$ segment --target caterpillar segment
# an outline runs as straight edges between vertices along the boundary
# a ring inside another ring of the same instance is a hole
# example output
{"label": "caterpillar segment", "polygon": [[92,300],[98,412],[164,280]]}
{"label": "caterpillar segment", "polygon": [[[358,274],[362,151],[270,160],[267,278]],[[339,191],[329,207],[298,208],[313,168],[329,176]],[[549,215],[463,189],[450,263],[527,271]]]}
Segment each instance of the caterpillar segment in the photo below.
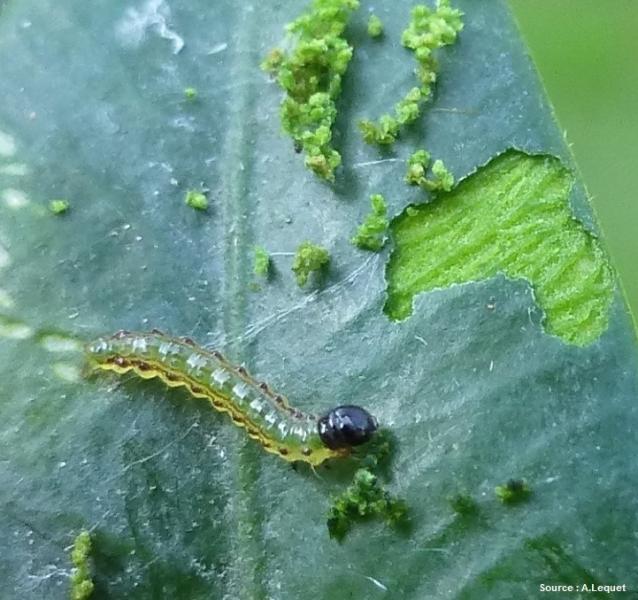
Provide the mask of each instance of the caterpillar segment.
{"label": "caterpillar segment", "polygon": [[210,351],[197,346],[190,338],[173,338],[157,330],[147,333],[120,331],[109,337],[102,337],[85,346],[90,368],[123,374],[132,372],[143,379],[159,378],[169,387],[185,387],[192,396],[205,399],[217,410],[228,415],[234,424],[244,429],[251,438],[259,442],[265,450],[291,462],[302,461],[316,467],[328,459],[346,457],[353,447],[368,440],[377,428],[377,422],[368,412],[358,406],[339,406],[320,418],[292,407],[284,396],[273,391],[266,383],[255,380],[243,366],[235,366],[218,351]]}

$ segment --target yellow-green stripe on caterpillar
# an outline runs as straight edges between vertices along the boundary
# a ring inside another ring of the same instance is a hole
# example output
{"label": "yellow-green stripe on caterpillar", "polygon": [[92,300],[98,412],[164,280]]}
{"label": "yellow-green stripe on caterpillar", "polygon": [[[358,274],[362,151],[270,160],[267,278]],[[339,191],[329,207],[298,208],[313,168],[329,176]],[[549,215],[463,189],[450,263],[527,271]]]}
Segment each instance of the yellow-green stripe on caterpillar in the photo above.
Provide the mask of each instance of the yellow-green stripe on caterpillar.
{"label": "yellow-green stripe on caterpillar", "polygon": [[320,417],[302,412],[290,406],[285,397],[271,390],[266,383],[256,381],[242,366],[233,366],[220,352],[204,350],[188,338],[172,338],[157,330],[147,333],[118,332],[112,336],[99,338],[85,346],[90,367],[122,374],[131,371],[144,379],[159,378],[170,387],[184,386],[195,397],[207,399],[215,409],[229,415],[233,423],[245,429],[250,437],[260,442],[264,449],[288,461],[303,461],[315,466],[331,458],[347,456],[353,447],[368,441],[378,428],[377,421],[363,408],[352,405],[339,406]]}

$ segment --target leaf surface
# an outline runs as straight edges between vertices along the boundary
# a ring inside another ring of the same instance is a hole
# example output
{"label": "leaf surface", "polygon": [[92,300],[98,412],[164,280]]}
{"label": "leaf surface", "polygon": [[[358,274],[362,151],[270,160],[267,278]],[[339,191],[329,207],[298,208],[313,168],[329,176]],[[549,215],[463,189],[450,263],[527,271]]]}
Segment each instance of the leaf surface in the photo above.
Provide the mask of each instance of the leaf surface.
{"label": "leaf surface", "polygon": [[[425,197],[402,182],[408,155],[424,146],[460,180],[509,149],[555,156],[573,172],[570,156],[509,13],[499,0],[456,0],[467,16],[458,43],[440,54],[440,78],[428,112],[389,155],[361,143],[356,121],[383,113],[413,85],[413,56],[398,43],[411,5],[381,1],[374,8],[386,27],[383,42],[366,36],[367,6],[362,7],[348,30],[356,52],[344,82],[335,140],[345,163],[333,188],[313,177],[280,131],[277,114],[280,92],[259,70],[260,59],[282,39],[283,25],[304,9],[301,3],[145,1],[11,0],[0,6],[0,360],[0,582],[18,598],[65,598],[68,592],[69,546],[81,528],[92,530],[96,598],[406,598],[518,598],[539,596],[539,583],[636,584],[638,414],[635,337],[620,291],[614,290],[606,328],[592,343],[577,346],[547,332],[529,282],[498,275],[416,294],[410,317],[398,322],[386,317],[386,267],[393,243],[380,254],[361,253],[348,240],[369,210],[369,195],[383,193],[392,217]],[[106,377],[84,379],[69,337],[85,340],[120,329],[146,330],[155,327],[218,348],[284,393],[300,408],[320,412],[346,402],[364,405],[397,435],[398,448],[389,489],[406,499],[412,511],[412,530],[402,535],[374,521],[355,528],[341,546],[329,539],[324,521],[330,496],[341,491],[352,474],[352,464],[319,471],[297,470],[263,451],[204,403],[156,383]],[[320,289],[299,289],[290,270],[294,249],[306,238],[331,250],[331,267]],[[527,504],[501,506],[492,490],[512,477],[526,479],[533,491]],[[597,232],[583,185],[576,179],[569,192],[568,204],[585,229]],[[256,281],[251,269],[255,244],[272,252],[274,272],[268,282]],[[447,499],[462,491],[478,502],[477,519],[455,515]],[[184,205],[187,190],[209,188],[207,212]],[[52,199],[68,199],[68,213],[53,216],[46,207]],[[195,99],[184,98],[190,86],[198,91]]]}

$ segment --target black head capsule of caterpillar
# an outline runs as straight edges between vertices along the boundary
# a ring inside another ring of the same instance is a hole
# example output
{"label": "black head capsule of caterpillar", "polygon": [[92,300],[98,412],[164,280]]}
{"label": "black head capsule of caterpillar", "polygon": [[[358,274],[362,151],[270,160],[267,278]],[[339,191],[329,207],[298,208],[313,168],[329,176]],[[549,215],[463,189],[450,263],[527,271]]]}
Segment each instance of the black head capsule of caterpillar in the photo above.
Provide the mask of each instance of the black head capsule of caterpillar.
{"label": "black head capsule of caterpillar", "polygon": [[378,427],[378,423],[375,417],[359,406],[351,405],[344,405],[333,409],[318,420],[318,433],[324,445],[329,448],[334,450],[350,448],[368,442]]}

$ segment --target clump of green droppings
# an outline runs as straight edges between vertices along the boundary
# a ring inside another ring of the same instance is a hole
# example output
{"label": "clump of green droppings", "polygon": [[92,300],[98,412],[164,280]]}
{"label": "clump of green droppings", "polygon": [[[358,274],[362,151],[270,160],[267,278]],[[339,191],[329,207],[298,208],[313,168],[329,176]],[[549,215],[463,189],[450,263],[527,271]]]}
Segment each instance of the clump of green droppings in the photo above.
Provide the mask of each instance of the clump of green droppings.
{"label": "clump of green droppings", "polygon": [[192,87],[186,87],[184,90],[184,96],[186,100],[192,101],[196,100],[198,96],[198,92],[196,88]]}
{"label": "clump of green droppings", "polygon": [[418,63],[417,76],[421,85],[421,92],[424,97],[428,97],[431,93],[431,86],[436,80],[437,65],[434,56],[434,51],[444,46],[453,44],[456,40],[458,32],[462,31],[463,25],[461,18],[463,14],[460,10],[454,9],[450,6],[449,0],[438,0],[434,11],[424,5],[417,5],[412,9],[410,22],[407,29],[403,32],[401,42],[404,46],[414,51]]}
{"label": "clump of green droppings", "polygon": [[369,36],[373,38],[380,38],[383,34],[383,24],[379,17],[373,14],[369,18],[367,26],[367,31]]}
{"label": "clump of green droppings", "polygon": [[394,497],[380,485],[377,477],[369,469],[363,468],[356,471],[353,482],[345,491],[334,499],[328,515],[327,524],[330,536],[338,541],[342,541],[350,530],[355,521],[378,517],[382,517],[390,526],[396,526],[405,523],[407,519],[407,507],[404,501]]}
{"label": "clump of green droppings", "polygon": [[341,91],[341,81],[352,56],[353,49],[342,36],[351,12],[359,7],[358,0],[313,0],[311,9],[285,27],[295,40],[294,48],[287,53],[279,49],[272,50],[262,63],[262,69],[274,75],[286,94],[281,106],[280,114],[283,130],[292,137],[296,148],[300,148],[305,154],[305,165],[320,177],[329,181],[334,181],[334,170],[341,164],[341,155],[331,145],[332,129],[336,116],[335,102]]}
{"label": "clump of green droppings", "polygon": [[420,185],[421,180],[425,179],[426,171],[430,161],[430,154],[425,150],[421,149],[414,152],[408,160],[408,167],[405,179],[410,185]]}
{"label": "clump of green droppings", "polygon": [[387,239],[386,233],[389,226],[389,222],[387,216],[387,206],[383,196],[379,194],[375,194],[370,197],[371,201],[372,211],[358,228],[356,235],[350,240],[353,244],[362,249],[373,251],[379,251],[384,245]]}
{"label": "clump of green droppings", "polygon": [[285,56],[283,51],[278,48],[273,48],[266,56],[260,65],[261,69],[266,72],[271,74],[275,74],[278,70]]}
{"label": "clump of green droppings", "polygon": [[50,201],[49,206],[49,210],[55,215],[61,215],[67,212],[70,208],[70,204],[67,200],[63,199],[55,199]]}
{"label": "clump of green droppings", "polygon": [[85,600],[90,597],[94,589],[94,584],[91,578],[90,567],[91,539],[88,531],[82,530],[75,539],[71,553],[71,560],[74,566],[70,579],[71,583],[70,596],[71,600]]}
{"label": "clump of green droppings", "polygon": [[361,468],[365,468],[374,473],[382,473],[385,475],[390,475],[390,464],[394,454],[394,450],[396,446],[396,440],[394,434],[388,429],[379,429],[375,434],[370,441],[354,449],[351,456],[360,462]]}
{"label": "clump of green droppings", "polygon": [[377,474],[381,472],[388,476],[391,461],[394,451],[396,440],[392,432],[387,429],[379,429],[368,443],[354,449],[352,456],[360,464],[360,468],[355,472],[352,484],[341,494],[334,499],[328,514],[327,526],[331,537],[341,542],[357,521],[380,517],[392,526],[404,527],[409,525],[407,506],[404,501],[393,496],[385,490],[379,481]]}
{"label": "clump of green droppings", "polygon": [[295,274],[296,279],[298,286],[304,286],[307,282],[312,272],[318,272],[325,268],[330,262],[330,256],[328,251],[324,248],[305,240],[297,249],[292,266],[292,270]]}
{"label": "clump of green droppings", "polygon": [[390,115],[383,115],[377,123],[369,120],[361,120],[358,125],[365,142],[370,144],[385,145],[390,145],[396,140],[399,129],[399,125],[396,119]]}
{"label": "clump of green droppings", "polygon": [[437,190],[450,191],[455,183],[453,175],[448,171],[443,162],[439,159],[436,159],[432,166],[432,179],[428,181],[430,186],[433,186],[432,189]]}
{"label": "clump of green droppings", "polygon": [[419,87],[414,87],[395,106],[395,117],[385,113],[376,123],[365,119],[359,125],[365,142],[372,144],[385,145],[391,144],[397,139],[400,128],[417,120],[421,113],[421,107],[431,96],[432,88],[437,76],[437,64],[434,54],[437,49],[455,42],[458,33],[462,28],[462,12],[450,6],[449,0],[438,0],[434,10],[424,5],[417,5],[412,10],[410,23],[402,35],[402,44],[413,51],[418,64],[416,74],[419,81]]}
{"label": "clump of green droppings", "polygon": [[469,517],[478,514],[478,505],[474,499],[469,495],[459,493],[450,498],[449,501],[451,508],[458,514],[464,517]]}
{"label": "clump of green droppings", "polygon": [[423,150],[418,150],[412,154],[408,161],[408,165],[405,180],[408,184],[418,186],[430,192],[439,190],[450,191],[454,185],[454,177],[447,169],[442,161],[438,159],[432,164],[430,177],[426,176],[431,157],[427,151]]}
{"label": "clump of green droppings", "polygon": [[256,276],[260,277],[267,278],[270,270],[270,263],[271,261],[270,256],[266,250],[266,249],[260,246],[255,246],[254,250],[253,271]]}
{"label": "clump of green droppings", "polygon": [[190,207],[195,209],[203,211],[208,208],[208,200],[205,194],[200,191],[194,190],[190,190],[186,192],[185,199],[185,204]]}
{"label": "clump of green droppings", "polygon": [[399,126],[405,125],[416,121],[420,115],[420,103],[424,96],[422,92],[418,87],[413,87],[406,95],[406,96],[395,105],[396,120]]}
{"label": "clump of green droppings", "polygon": [[497,486],[495,488],[495,494],[502,503],[507,504],[514,504],[522,502],[528,499],[531,494],[531,490],[524,480],[510,479],[506,484]]}

